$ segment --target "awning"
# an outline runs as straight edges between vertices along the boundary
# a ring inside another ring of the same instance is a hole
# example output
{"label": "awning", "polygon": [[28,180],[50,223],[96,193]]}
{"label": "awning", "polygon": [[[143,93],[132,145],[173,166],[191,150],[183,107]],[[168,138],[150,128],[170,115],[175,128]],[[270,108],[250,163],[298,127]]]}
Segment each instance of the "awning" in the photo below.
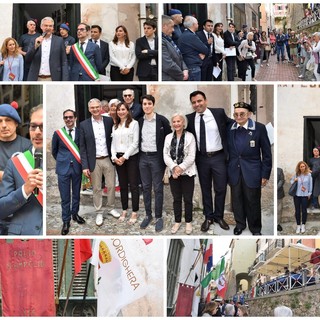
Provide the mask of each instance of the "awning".
{"label": "awning", "polygon": [[303,263],[310,267],[311,265],[309,262],[311,254],[316,249],[305,246],[301,244],[293,244],[291,243],[277,252],[275,255],[266,261],[259,267],[255,271],[262,274],[272,276],[277,276],[284,273],[284,267],[288,267],[289,270],[292,271]]}

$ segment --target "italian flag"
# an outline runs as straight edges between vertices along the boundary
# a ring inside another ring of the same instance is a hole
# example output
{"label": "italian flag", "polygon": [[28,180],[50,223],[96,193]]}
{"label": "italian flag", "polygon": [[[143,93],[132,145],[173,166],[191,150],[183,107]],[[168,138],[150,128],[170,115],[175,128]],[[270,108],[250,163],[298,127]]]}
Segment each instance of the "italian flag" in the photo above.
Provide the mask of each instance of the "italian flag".
{"label": "italian flag", "polygon": [[212,279],[216,281],[217,285],[217,295],[221,296],[223,299],[225,296],[225,295],[227,288],[225,276],[225,257],[222,257],[222,258],[218,263],[213,271],[212,275]]}

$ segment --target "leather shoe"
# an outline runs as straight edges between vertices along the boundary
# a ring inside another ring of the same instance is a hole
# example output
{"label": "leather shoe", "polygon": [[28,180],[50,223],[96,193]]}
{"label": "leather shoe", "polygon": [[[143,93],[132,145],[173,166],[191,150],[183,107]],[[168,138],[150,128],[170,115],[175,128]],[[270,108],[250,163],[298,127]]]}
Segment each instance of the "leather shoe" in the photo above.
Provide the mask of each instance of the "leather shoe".
{"label": "leather shoe", "polygon": [[206,232],[209,230],[210,226],[213,222],[214,221],[206,219],[202,224],[201,227],[201,231]]}
{"label": "leather shoe", "polygon": [[262,235],[261,232],[254,232],[256,233],[252,233],[252,235],[257,236],[258,234],[258,236]]}
{"label": "leather shoe", "polygon": [[75,214],[72,216],[73,217],[71,218],[79,224],[84,224],[85,222],[85,220],[77,214]]}
{"label": "leather shoe", "polygon": [[64,222],[63,225],[61,232],[61,235],[67,235],[69,233],[70,223],[71,222]]}
{"label": "leather shoe", "polygon": [[235,236],[236,235],[241,235],[243,230],[244,229],[238,228],[236,227],[233,232]]}
{"label": "leather shoe", "polygon": [[225,222],[223,218],[219,219],[214,219],[214,222],[218,223],[221,228],[225,230],[229,230],[230,229],[229,225]]}

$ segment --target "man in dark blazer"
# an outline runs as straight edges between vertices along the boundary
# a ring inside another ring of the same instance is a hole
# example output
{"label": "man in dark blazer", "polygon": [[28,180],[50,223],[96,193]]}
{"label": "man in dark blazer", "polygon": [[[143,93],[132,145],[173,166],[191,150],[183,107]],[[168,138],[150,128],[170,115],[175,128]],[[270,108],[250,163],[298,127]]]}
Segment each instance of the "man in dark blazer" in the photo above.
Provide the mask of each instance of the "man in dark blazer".
{"label": "man in dark blazer", "polygon": [[[228,30],[224,32],[224,47],[227,48],[231,49],[235,48],[236,49],[239,45],[240,44],[236,39],[235,28],[235,24],[231,22],[230,22],[228,26]],[[227,77],[228,81],[234,81],[235,68],[236,58],[236,50],[234,50],[234,56],[226,56],[227,72]]]}
{"label": "man in dark blazer", "polygon": [[94,98],[88,102],[88,107],[91,117],[85,120],[80,123],[80,154],[83,173],[86,177],[91,179],[93,190],[93,203],[97,214],[96,219],[96,225],[100,227],[103,223],[103,215],[101,211],[102,205],[102,188],[101,186],[102,176],[104,176],[107,189],[107,196],[108,200],[107,207],[107,213],[117,218],[121,215],[114,209],[115,205],[115,168],[111,161],[111,138],[113,123],[112,117],[106,117],[101,115],[101,100]]}
{"label": "man in dark blazer", "polygon": [[85,223],[84,219],[78,215],[80,202],[80,192],[81,186],[82,170],[79,150],[80,142],[80,133],[79,129],[75,127],[76,119],[76,111],[68,109],[63,112],[63,118],[65,125],[63,128],[54,132],[52,140],[52,155],[56,161],[56,173],[58,176],[58,187],[60,192],[62,213],[63,226],[61,232],[62,236],[69,233],[70,223],[71,218],[78,223],[81,224]]}
{"label": "man in dark blazer", "polygon": [[266,128],[263,124],[253,121],[250,117],[252,113],[252,106],[244,102],[234,103],[234,115],[235,121],[228,126],[228,148],[229,152],[228,171],[228,181],[231,187],[232,206],[236,222],[236,226],[234,230],[234,235],[240,235],[246,227],[246,221],[247,219],[249,229],[253,235],[261,235],[261,230],[262,226],[261,219],[261,188],[266,185],[270,176],[272,168],[272,156],[270,143]]}
{"label": "man in dark blazer", "polygon": [[142,109],[142,107],[140,103],[134,101],[135,99],[135,95],[134,90],[130,89],[124,89],[122,93],[123,100],[127,106],[128,106],[133,119],[138,121],[142,116],[143,118],[144,113]]}
{"label": "man in dark blazer", "polygon": [[209,51],[208,55],[206,56],[202,62],[201,71],[201,81],[212,81],[212,76],[213,68],[216,63],[215,52],[214,43],[214,39],[212,34],[213,30],[213,21],[208,19],[203,22],[203,30],[199,31],[196,32],[197,35],[204,44],[208,47]]}
{"label": "man in dark blazer", "polygon": [[156,23],[150,20],[144,22],[143,26],[145,36],[141,37],[136,40],[135,53],[138,60],[137,72],[136,73],[140,81],[158,81],[158,38],[156,35]]}
{"label": "man in dark blazer", "polygon": [[54,20],[50,17],[46,17],[41,20],[41,28],[44,34],[31,41],[27,52],[25,56],[25,62],[30,65],[27,81],[65,81],[69,80],[68,65],[64,40],[60,37],[53,35],[54,27]]}
{"label": "man in dark blazer", "polygon": [[178,41],[178,46],[182,54],[183,59],[188,67],[189,71],[189,81],[201,81],[201,70],[202,62],[209,53],[209,49],[206,44],[203,43],[195,33],[198,29],[198,23],[197,19],[192,16],[187,16],[184,22],[185,30],[179,38]]}
{"label": "man in dark blazer", "polygon": [[155,231],[160,232],[163,228],[163,220],[162,216],[163,202],[163,179],[165,168],[165,164],[163,158],[163,152],[165,136],[171,132],[170,124],[167,118],[154,112],[155,98],[151,95],[146,95],[142,97],[142,107],[145,114],[144,117],[139,119],[140,137],[139,143],[140,153],[139,165],[140,177],[142,182],[144,203],[146,212],[146,216],[140,225],[140,229],[145,229],[149,225],[153,218],[152,215],[152,187],[153,187],[155,199],[155,216],[156,220],[155,225]]}
{"label": "man in dark blazer", "polygon": [[75,53],[75,48],[76,44],[72,46],[72,49],[70,53],[70,81],[92,81],[97,80],[98,75],[102,68],[102,61],[100,49],[98,45],[88,40],[90,30],[90,26],[84,23],[80,23],[77,28],[77,34],[79,41],[78,43],[80,50],[84,52],[84,54],[92,67],[95,71],[97,76],[92,78],[80,62]]}
{"label": "man in dark blazer", "polygon": [[[32,146],[29,150],[10,159],[4,171],[2,183],[0,185],[0,218],[4,224],[1,230],[1,234],[16,235],[42,235],[43,231],[43,213],[42,190],[43,182],[42,161],[40,161],[39,167],[34,169],[35,165],[34,157],[35,151],[43,150],[43,111],[42,104],[31,109],[30,114],[29,134]],[[26,173],[22,170],[19,168],[24,168]]]}
{"label": "man in dark blazer", "polygon": [[171,38],[174,26],[174,23],[170,17],[163,15],[162,18],[162,81],[184,81],[188,80],[188,68],[183,59],[182,54],[180,50]]}
{"label": "man in dark blazer", "polygon": [[[229,226],[224,220],[224,210],[227,187],[227,170],[226,161],[228,153],[227,150],[227,138],[226,134],[227,124],[232,120],[227,117],[223,108],[208,108],[206,96],[202,91],[195,91],[190,94],[190,101],[195,112],[187,115],[188,123],[187,130],[194,134],[197,144],[196,162],[202,194],[203,208],[203,213],[206,219],[201,226],[201,231],[205,232],[209,230],[211,224],[217,222],[222,229],[229,230]],[[212,180],[215,194],[213,208],[212,185]]]}
{"label": "man in dark blazer", "polygon": [[101,70],[99,71],[102,75],[106,75],[106,68],[109,63],[110,59],[109,54],[109,47],[108,43],[100,39],[102,31],[102,28],[98,25],[92,25],[91,28],[91,37],[90,41],[91,41],[98,45],[100,49],[101,54],[102,62]]}

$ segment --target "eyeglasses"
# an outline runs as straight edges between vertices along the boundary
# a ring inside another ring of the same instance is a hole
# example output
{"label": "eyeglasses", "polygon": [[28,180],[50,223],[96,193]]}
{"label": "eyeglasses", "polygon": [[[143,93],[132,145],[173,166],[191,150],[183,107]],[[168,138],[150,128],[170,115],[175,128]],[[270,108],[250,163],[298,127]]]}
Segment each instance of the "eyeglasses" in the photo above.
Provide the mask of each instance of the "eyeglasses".
{"label": "eyeglasses", "polygon": [[73,119],[75,117],[73,116],[66,116],[62,117],[66,120],[69,119]]}
{"label": "eyeglasses", "polygon": [[84,28],[78,28],[77,31],[82,31],[80,32],[87,30]]}
{"label": "eyeglasses", "polygon": [[29,130],[32,131],[36,131],[37,129],[38,127],[39,129],[42,133],[43,129],[43,124],[39,124],[41,125],[31,123],[30,125],[29,123]]}
{"label": "eyeglasses", "polygon": [[241,118],[245,118],[243,117],[247,116],[248,113],[246,112],[243,112],[239,113],[233,113],[234,118],[240,117]]}
{"label": "eyeglasses", "polygon": [[122,96],[127,97],[132,97],[132,95],[130,94],[125,94]]}

